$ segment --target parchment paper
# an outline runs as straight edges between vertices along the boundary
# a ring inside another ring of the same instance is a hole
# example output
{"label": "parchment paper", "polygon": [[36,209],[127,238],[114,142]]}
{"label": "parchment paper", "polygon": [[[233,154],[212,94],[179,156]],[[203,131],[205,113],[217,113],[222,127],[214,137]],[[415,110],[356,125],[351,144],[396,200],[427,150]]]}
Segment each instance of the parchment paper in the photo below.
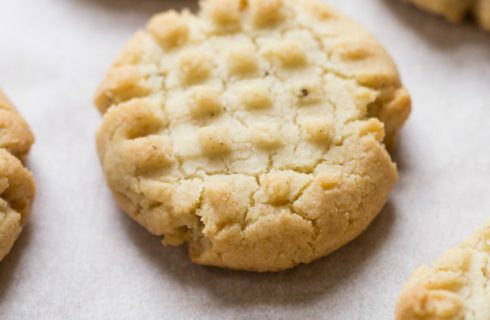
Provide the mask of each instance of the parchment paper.
{"label": "parchment paper", "polygon": [[193,1],[133,0],[0,0],[0,84],[30,123],[38,139],[28,161],[37,181],[38,192],[31,220],[11,253],[0,265],[0,319],[361,319],[391,319],[401,284],[416,266],[431,261],[449,247],[456,244],[490,216],[490,36],[471,25],[453,26],[416,10],[398,0],[336,0],[331,2],[366,26],[384,43],[398,63],[404,82],[413,95],[414,110],[400,138],[400,145],[394,157],[399,164],[400,180],[383,212],[362,236],[334,254],[317,262],[278,274],[254,274],[201,267],[191,263],[183,248],[163,248],[158,240],[120,212],[104,183],[94,147],[94,133],[101,120],[92,103],[95,88],[119,50],[133,32],[144,25],[151,14],[173,6],[195,5]]}

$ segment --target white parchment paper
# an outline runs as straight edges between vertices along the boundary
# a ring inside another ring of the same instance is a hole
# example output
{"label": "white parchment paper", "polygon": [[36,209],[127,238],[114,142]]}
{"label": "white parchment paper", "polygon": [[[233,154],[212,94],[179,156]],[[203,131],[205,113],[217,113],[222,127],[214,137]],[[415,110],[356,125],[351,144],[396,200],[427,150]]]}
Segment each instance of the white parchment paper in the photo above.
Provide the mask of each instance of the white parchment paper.
{"label": "white parchment paper", "polygon": [[173,6],[195,5],[193,1],[135,0],[0,0],[0,84],[30,123],[38,139],[28,161],[37,181],[38,192],[31,220],[11,253],[0,265],[0,319],[382,319],[392,319],[394,307],[401,284],[417,265],[431,261],[447,248],[457,243],[490,216],[490,36],[469,24],[456,27],[418,11],[396,0],[337,0],[332,2],[365,25],[385,44],[398,63],[404,82],[413,95],[414,111],[401,136],[398,150],[394,156],[399,166],[400,180],[383,212],[362,236],[334,254],[314,263],[278,274],[254,274],[201,267],[190,263],[183,248],[165,248],[152,236],[119,211],[103,181],[94,146],[94,133],[101,120],[91,101],[95,88],[120,48],[136,29],[143,26],[151,14]]}

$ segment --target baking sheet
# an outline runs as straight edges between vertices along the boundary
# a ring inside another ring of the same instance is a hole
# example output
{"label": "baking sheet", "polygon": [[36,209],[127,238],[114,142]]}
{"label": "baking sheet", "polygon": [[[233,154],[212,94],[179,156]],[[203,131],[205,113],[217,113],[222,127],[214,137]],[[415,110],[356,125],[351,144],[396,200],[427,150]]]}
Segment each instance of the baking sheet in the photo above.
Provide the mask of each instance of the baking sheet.
{"label": "baking sheet", "polygon": [[255,274],[201,267],[190,263],[183,248],[163,248],[157,239],[120,213],[103,181],[94,146],[94,132],[101,121],[91,101],[96,86],[112,60],[130,35],[154,13],[172,6],[195,5],[193,1],[133,0],[0,0],[0,86],[7,92],[30,123],[38,139],[28,161],[37,179],[38,193],[31,220],[11,253],[0,265],[0,319],[371,319],[391,319],[400,286],[416,265],[429,262],[447,248],[457,243],[490,216],[490,35],[479,31],[470,24],[457,27],[422,13],[396,0],[335,0],[330,1],[362,23],[383,42],[397,61],[405,83],[413,95],[414,111],[401,135],[399,148],[394,156],[399,166],[400,180],[384,210],[362,236],[334,254],[311,264],[278,274]]}

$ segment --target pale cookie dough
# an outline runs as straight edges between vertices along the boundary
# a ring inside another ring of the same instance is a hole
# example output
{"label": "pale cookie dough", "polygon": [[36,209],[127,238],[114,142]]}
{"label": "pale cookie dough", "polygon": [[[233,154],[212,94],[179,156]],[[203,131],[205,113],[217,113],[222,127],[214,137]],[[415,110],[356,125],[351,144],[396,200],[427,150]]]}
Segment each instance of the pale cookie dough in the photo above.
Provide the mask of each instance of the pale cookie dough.
{"label": "pale cookie dough", "polygon": [[460,245],[448,251],[430,266],[422,266],[415,271],[410,279],[405,285],[400,296],[397,308],[397,320],[490,320],[490,221]]}
{"label": "pale cookie dough", "polygon": [[414,4],[420,8],[444,17],[449,21],[454,22],[459,22],[465,19],[469,14],[473,14],[473,15],[480,26],[485,30],[490,31],[490,0],[404,0]]}
{"label": "pale cookie dough", "polygon": [[15,110],[5,96],[0,91],[0,261],[7,255],[16,240],[29,217],[35,190],[34,182],[31,173],[24,167],[19,159],[23,159],[27,154],[34,139],[32,134],[26,123]]}
{"label": "pale cookie dough", "polygon": [[397,173],[384,144],[394,145],[397,133],[410,112],[410,99],[389,56],[373,37],[357,24],[325,4],[311,0],[202,0],[199,15],[170,11],[154,16],[145,29],[136,33],[116,60],[96,94],[96,105],[106,115],[97,135],[98,152],[108,182],[123,210],[154,234],[163,237],[163,244],[178,245],[187,243],[192,260],[201,264],[256,271],[278,271],[325,256],[358,236],[381,210],[397,178]]}

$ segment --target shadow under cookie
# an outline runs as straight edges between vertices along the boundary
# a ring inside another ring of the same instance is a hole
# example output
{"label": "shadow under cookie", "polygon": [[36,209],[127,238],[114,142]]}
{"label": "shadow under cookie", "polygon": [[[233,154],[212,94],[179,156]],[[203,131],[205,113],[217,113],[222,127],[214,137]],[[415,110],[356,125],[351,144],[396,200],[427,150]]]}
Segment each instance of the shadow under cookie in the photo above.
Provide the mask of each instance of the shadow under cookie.
{"label": "shadow under cookie", "polygon": [[131,239],[135,251],[141,251],[147,259],[143,268],[155,269],[162,277],[156,281],[174,281],[183,288],[187,287],[205,292],[204,296],[213,300],[213,304],[221,306],[225,309],[234,306],[281,306],[285,307],[289,305],[305,306],[321,299],[328,303],[328,295],[334,293],[347,282],[362,278],[362,271],[370,265],[379,263],[376,258],[388,239],[396,221],[396,207],[389,201],[380,214],[364,233],[349,244],[330,255],[315,262],[292,269],[276,273],[259,274],[240,271],[234,271],[212,267],[203,267],[190,262],[184,248],[162,248],[158,241],[141,227],[135,224],[128,217],[120,217],[119,221],[121,228],[125,229]]}

